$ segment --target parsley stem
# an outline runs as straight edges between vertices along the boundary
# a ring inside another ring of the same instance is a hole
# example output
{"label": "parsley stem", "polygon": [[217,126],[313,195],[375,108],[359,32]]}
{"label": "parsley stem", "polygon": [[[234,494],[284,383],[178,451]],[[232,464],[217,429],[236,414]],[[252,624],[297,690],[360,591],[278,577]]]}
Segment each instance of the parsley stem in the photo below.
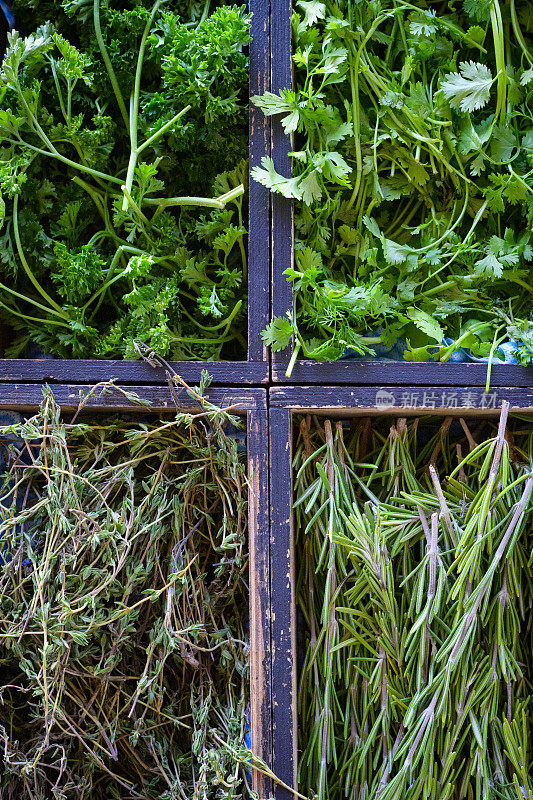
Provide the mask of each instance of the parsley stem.
{"label": "parsley stem", "polygon": [[150,225],[150,221],[148,219],[141,210],[131,195],[125,184],[121,188],[127,202],[127,206],[132,208],[143,223],[148,226]]}
{"label": "parsley stem", "polygon": [[228,317],[219,324],[212,326],[207,326],[203,325],[188,312],[186,308],[182,309],[183,313],[199,328],[204,331],[209,332],[220,330],[225,327],[227,328],[242,307],[242,300],[239,300],[235,305]]}
{"label": "parsley stem", "polygon": [[189,196],[166,198],[143,198],[142,203],[144,205],[157,206],[156,214],[162,209],[169,207],[182,206],[186,206],[214,208],[222,210],[230,202],[244,194],[244,185],[241,184],[218,198],[210,198]]}
{"label": "parsley stem", "polygon": [[24,140],[20,139],[20,144],[36,153],[59,160],[66,165],[80,171],[119,185],[123,185],[123,180],[93,169],[78,162],[76,162],[64,156],[52,146],[52,150],[44,150],[32,145]]}
{"label": "parsley stem", "polygon": [[[138,146],[138,121],[141,77],[147,39],[154,19],[162,0],[156,0],[152,8],[151,13],[144,29],[139,47],[135,77],[134,90],[130,98],[129,131],[130,129],[130,155],[125,183],[126,189],[130,194],[132,189],[135,170],[139,153]],[[127,211],[128,205],[128,197],[125,192],[122,207],[123,212]]]}
{"label": "parsley stem", "polygon": [[30,268],[25,257],[21,242],[18,221],[18,210],[19,196],[17,193],[14,198],[13,207],[13,223],[14,235],[18,254],[23,267],[28,277],[35,288],[39,293],[56,311],[60,317],[67,318],[64,312],[61,308],[50,296],[41,285]]}
{"label": "parsley stem", "polygon": [[118,105],[127,130],[129,131],[130,123],[127,110],[113,67],[106,48],[101,29],[100,16],[100,0],[94,0],[93,5],[93,21],[96,38],[110,81]]}
{"label": "parsley stem", "polygon": [[187,105],[171,119],[160,128],[141,145],[137,149],[137,156],[146,148],[150,146],[167,130],[188,111],[191,109],[191,105]]}
{"label": "parsley stem", "polygon": [[58,313],[55,309],[47,307],[43,305],[37,301],[28,296],[24,295],[9,287],[2,283],[0,283],[0,288],[12,295],[20,299],[33,305],[46,313],[51,314],[58,316],[62,319],[68,319],[64,313]]}
{"label": "parsley stem", "polygon": [[216,198],[192,197],[152,198],[143,198],[142,203],[143,205],[156,206],[162,209],[170,207],[185,206],[193,206],[213,208],[222,210],[225,205]]}
{"label": "parsley stem", "polygon": [[[8,312],[26,320],[37,323],[45,327],[49,325],[64,327],[70,330],[70,326],[67,322],[47,318],[43,319],[34,317],[30,315],[21,312],[7,305],[0,301],[0,307],[4,308]],[[3,284],[0,284],[0,288],[7,289]],[[32,301],[28,298],[21,296],[25,300]]]}

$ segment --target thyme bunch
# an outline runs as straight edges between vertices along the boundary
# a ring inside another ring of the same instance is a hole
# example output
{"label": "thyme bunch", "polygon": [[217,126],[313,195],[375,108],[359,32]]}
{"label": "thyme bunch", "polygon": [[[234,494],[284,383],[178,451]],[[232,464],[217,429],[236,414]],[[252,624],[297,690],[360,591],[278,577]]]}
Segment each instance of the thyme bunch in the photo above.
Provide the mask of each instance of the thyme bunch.
{"label": "thyme bunch", "polygon": [[195,415],[180,414],[164,419],[88,418],[83,410],[68,423],[50,393],[46,393],[39,413],[0,431],[3,462],[0,499],[0,742],[3,755],[0,777],[1,798],[91,800],[115,798],[202,800],[248,796],[249,754],[244,744],[249,699],[247,549],[247,493],[245,468],[234,439],[226,433],[227,415],[216,415],[212,405]]}

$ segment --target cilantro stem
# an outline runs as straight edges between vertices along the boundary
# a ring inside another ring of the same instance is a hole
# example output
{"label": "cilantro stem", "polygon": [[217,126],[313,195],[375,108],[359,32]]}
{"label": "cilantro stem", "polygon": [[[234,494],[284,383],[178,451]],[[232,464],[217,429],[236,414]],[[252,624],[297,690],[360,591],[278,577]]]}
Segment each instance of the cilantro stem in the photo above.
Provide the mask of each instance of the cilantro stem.
{"label": "cilantro stem", "polygon": [[490,12],[491,23],[495,50],[495,58],[497,73],[497,101],[495,115],[495,119],[499,118],[501,124],[504,124],[506,116],[506,96],[507,78],[505,64],[505,44],[500,6],[498,0],[493,0]]}
{"label": "cilantro stem", "polygon": [[509,279],[523,288],[527,290],[528,292],[533,293],[533,285],[527,283],[523,280],[517,277],[513,277]]}
{"label": "cilantro stem", "polygon": [[295,341],[293,350],[286,372],[286,377],[290,378],[300,350],[301,345],[299,341]]}
{"label": "cilantro stem", "polygon": [[106,48],[101,29],[100,16],[100,4],[99,0],[94,0],[93,5],[93,21],[95,33],[97,41],[110,81],[118,105],[127,130],[129,131],[130,127],[130,122],[125,104],[115,73]]}
{"label": "cilantro stem", "polygon": [[497,346],[507,339],[507,332],[498,340],[498,333],[505,329],[505,326],[500,326],[495,332],[488,359],[488,363],[486,379],[485,392],[487,394],[489,393],[491,373],[492,371],[492,364],[495,351]]}
{"label": "cilantro stem", "polygon": [[360,128],[361,124],[360,115],[359,90],[359,66],[362,53],[365,46],[381,23],[385,21],[390,15],[380,15],[374,21],[362,42],[354,53],[354,46],[352,41],[350,44],[349,54],[352,111],[353,121],[356,162],[355,184],[350,198],[347,204],[347,210],[351,209],[358,195],[362,177],[362,171],[363,167],[360,136]]}
{"label": "cilantro stem", "polygon": [[514,33],[524,55],[531,66],[533,66],[533,58],[530,53],[522,33],[517,17],[515,5],[515,0],[510,0],[510,7],[511,21]]}

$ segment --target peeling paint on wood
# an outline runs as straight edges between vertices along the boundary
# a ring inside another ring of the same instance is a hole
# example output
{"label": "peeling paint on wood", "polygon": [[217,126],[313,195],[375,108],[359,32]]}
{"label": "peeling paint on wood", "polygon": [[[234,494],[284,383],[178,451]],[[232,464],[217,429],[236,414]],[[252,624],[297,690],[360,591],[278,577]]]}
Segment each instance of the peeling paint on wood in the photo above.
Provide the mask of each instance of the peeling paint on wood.
{"label": "peeling paint on wood", "polygon": [[[138,394],[142,399],[150,401],[152,406],[145,407],[126,396],[119,385],[114,389],[107,387],[105,393],[99,390],[88,396],[94,386],[89,384],[52,384],[50,388],[59,405],[66,410],[75,410],[83,398],[88,398],[85,405],[93,411],[128,411],[140,414],[174,411],[177,407],[182,411],[198,411],[200,407],[199,403],[188,396],[185,390],[177,389],[173,400],[167,386],[148,386],[144,385],[124,386],[125,391]],[[230,408],[237,413],[266,408],[266,391],[261,389],[218,388],[209,390],[209,401],[223,408]],[[27,410],[36,409],[43,399],[43,386],[39,384],[8,383],[0,386],[0,408],[7,409]]]}
{"label": "peeling paint on wood", "polygon": [[[283,408],[270,409],[270,499],[271,604],[273,610],[271,620],[272,642],[272,722],[275,733],[272,744],[272,766],[275,774],[289,786],[295,786],[297,759],[295,730],[296,726],[296,683],[295,664],[296,636],[294,586],[294,557],[292,524],[291,413]],[[276,800],[289,800],[293,794],[277,784],[273,788]]]}
{"label": "peeling paint on wood", "polygon": [[[247,428],[249,494],[249,566],[250,594],[250,677],[251,687],[252,751],[270,765],[272,758],[271,677],[270,580],[269,515],[269,456],[266,444],[268,440],[268,420],[266,408],[248,412]],[[268,797],[271,791],[270,781],[258,771],[253,770],[253,787],[260,797]]]}

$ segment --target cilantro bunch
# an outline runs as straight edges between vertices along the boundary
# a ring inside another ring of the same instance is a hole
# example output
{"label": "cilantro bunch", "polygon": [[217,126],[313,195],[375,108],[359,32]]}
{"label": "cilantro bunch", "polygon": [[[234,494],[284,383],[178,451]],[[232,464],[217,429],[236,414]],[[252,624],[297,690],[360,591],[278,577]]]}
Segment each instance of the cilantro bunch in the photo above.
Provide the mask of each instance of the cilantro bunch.
{"label": "cilantro bunch", "polygon": [[533,357],[533,249],[531,241],[533,210],[533,16],[529,0],[466,0],[458,2],[375,0],[297,0],[293,15],[294,87],[252,99],[268,115],[281,115],[284,131],[293,136],[293,177],[279,175],[271,158],[253,171],[254,179],[295,202],[295,263],[284,272],[294,289],[294,311],[288,318],[275,318],[262,336],[277,351],[294,340],[293,363],[297,356],[333,360],[348,352],[373,355],[373,344],[391,348],[398,339],[407,341],[406,360],[448,359],[457,347],[467,347],[477,356],[493,358],[504,340],[513,339],[518,360],[525,364]]}
{"label": "cilantro bunch", "polygon": [[204,4],[99,0],[64,0],[54,3],[31,0],[14,6],[18,31],[11,33],[0,77],[0,180],[2,227],[0,238],[0,307],[3,318],[20,332],[7,355],[21,355],[30,343],[61,357],[136,357],[134,340],[141,339],[162,354],[177,359],[240,358],[246,347],[246,231],[244,226],[247,142],[247,92],[249,19],[243,7]]}

